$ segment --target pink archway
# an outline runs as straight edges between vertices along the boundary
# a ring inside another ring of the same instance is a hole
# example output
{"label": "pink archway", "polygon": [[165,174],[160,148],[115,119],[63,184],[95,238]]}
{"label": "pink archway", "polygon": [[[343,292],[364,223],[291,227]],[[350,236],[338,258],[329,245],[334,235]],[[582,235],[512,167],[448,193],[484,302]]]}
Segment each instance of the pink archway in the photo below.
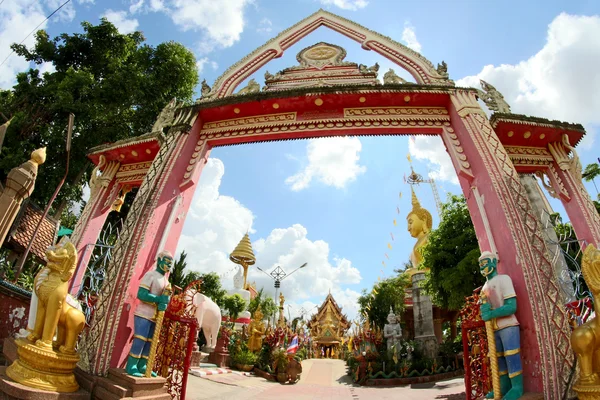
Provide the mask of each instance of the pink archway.
{"label": "pink archway", "polygon": [[[167,135],[157,135],[158,150],[147,170],[114,252],[90,331],[81,345],[88,372],[104,375],[108,368],[121,365],[126,357],[133,324],[132,308],[141,276],[153,266],[156,254],[163,248],[174,252],[202,169],[213,147],[263,141],[350,135],[416,134],[439,135],[448,150],[467,201],[481,249],[497,251],[500,258],[499,270],[510,275],[515,285],[519,301],[518,317],[521,324],[525,382],[527,391],[542,392],[551,397],[559,397],[566,386],[573,361],[569,340],[570,329],[544,239],[519,177],[519,172],[550,171],[550,183],[565,205],[579,238],[600,245],[600,219],[590,214],[591,201],[577,174],[577,159],[567,155],[575,152],[568,143],[576,143],[584,133],[580,126],[509,114],[493,116],[492,125],[478,103],[475,89],[453,88],[450,80],[443,86],[430,84],[440,80],[429,63],[411,53],[411,60],[422,69],[411,70],[421,85],[400,85],[305,88],[294,92],[265,92],[242,96],[229,96],[237,84],[266,61],[261,48],[218,79],[211,96],[191,107],[179,109]],[[360,33],[357,25],[321,10],[277,37],[278,46],[287,46],[319,25],[336,26],[336,30]],[[126,157],[132,150],[126,145],[110,149],[105,155],[109,163]],[[381,37],[368,30],[362,43],[373,43]],[[75,232],[81,243],[93,239],[93,232],[87,236]],[[92,201],[88,206],[93,210],[97,205]],[[523,170],[522,161],[529,167]],[[264,45],[271,48],[275,42]]]}

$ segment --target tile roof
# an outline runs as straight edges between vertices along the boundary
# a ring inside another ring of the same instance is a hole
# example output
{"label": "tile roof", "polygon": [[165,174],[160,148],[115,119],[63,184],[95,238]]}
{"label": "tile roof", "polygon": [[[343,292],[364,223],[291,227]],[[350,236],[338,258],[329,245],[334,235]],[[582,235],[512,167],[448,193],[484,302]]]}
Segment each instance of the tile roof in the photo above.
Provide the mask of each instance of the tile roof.
{"label": "tile roof", "polygon": [[[18,251],[24,251],[26,248],[33,233],[44,211],[32,202],[28,201],[22,205],[9,234],[9,244]],[[30,251],[41,261],[44,260],[46,249],[54,244],[59,226],[58,222],[51,217],[47,216],[40,227]]]}

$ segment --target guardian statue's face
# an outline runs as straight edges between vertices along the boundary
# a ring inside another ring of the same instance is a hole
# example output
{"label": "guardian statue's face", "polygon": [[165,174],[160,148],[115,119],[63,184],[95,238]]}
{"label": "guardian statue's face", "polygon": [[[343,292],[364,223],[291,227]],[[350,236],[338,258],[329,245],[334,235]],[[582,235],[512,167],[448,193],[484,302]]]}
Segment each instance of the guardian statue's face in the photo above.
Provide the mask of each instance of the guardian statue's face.
{"label": "guardian statue's face", "polygon": [[157,259],[157,264],[158,270],[164,274],[165,273],[170,271],[173,263],[173,258],[169,256],[164,256]]}
{"label": "guardian statue's face", "polygon": [[486,277],[492,274],[496,271],[497,264],[497,260],[494,258],[483,258],[479,260],[480,273],[485,277]]}

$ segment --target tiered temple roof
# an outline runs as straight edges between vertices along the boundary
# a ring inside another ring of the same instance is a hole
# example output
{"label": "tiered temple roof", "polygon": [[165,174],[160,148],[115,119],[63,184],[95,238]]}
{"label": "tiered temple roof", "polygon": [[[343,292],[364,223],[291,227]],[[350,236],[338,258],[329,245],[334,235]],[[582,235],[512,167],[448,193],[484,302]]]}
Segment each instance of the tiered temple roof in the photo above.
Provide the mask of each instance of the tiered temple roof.
{"label": "tiered temple roof", "polygon": [[332,343],[332,344],[340,342],[342,337],[350,326],[350,324],[346,317],[331,294],[329,293],[315,315],[314,314],[308,324],[308,328],[312,331],[315,342],[320,343]]}

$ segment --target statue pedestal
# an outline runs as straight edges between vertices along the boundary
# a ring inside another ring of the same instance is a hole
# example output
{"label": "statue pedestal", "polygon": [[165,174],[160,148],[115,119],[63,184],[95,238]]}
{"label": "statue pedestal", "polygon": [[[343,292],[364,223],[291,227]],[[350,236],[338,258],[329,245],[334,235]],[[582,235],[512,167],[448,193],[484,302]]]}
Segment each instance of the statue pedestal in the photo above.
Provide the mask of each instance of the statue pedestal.
{"label": "statue pedestal", "polygon": [[22,400],[90,400],[90,393],[82,389],[69,393],[64,393],[52,392],[26,386],[14,381],[5,374],[6,367],[0,365],[0,399],[5,400],[11,400],[15,399]]}
{"label": "statue pedestal", "polygon": [[95,400],[111,400],[124,399],[149,400],[171,400],[171,396],[168,394],[166,386],[166,379],[162,377],[149,378],[143,377],[138,378],[129,375],[122,369],[110,368],[106,378],[101,377],[97,379],[92,398]]}
{"label": "statue pedestal", "polygon": [[78,391],[79,387],[73,372],[80,358],[78,354],[65,354],[49,349],[40,348],[29,341],[25,339],[17,339],[15,342],[17,346],[18,357],[5,371],[6,375],[16,382],[20,383],[33,388],[47,391],[68,393]]}
{"label": "statue pedestal", "polygon": [[218,338],[214,351],[209,354],[208,359],[209,362],[216,365],[221,368],[225,367],[229,367],[230,363],[230,356],[228,352],[227,346],[225,343],[229,341],[223,334]]}
{"label": "statue pedestal", "polygon": [[415,341],[419,344],[422,350],[424,356],[430,359],[435,359],[438,354],[438,341],[436,335],[431,335],[427,336],[423,336],[415,337]]}

